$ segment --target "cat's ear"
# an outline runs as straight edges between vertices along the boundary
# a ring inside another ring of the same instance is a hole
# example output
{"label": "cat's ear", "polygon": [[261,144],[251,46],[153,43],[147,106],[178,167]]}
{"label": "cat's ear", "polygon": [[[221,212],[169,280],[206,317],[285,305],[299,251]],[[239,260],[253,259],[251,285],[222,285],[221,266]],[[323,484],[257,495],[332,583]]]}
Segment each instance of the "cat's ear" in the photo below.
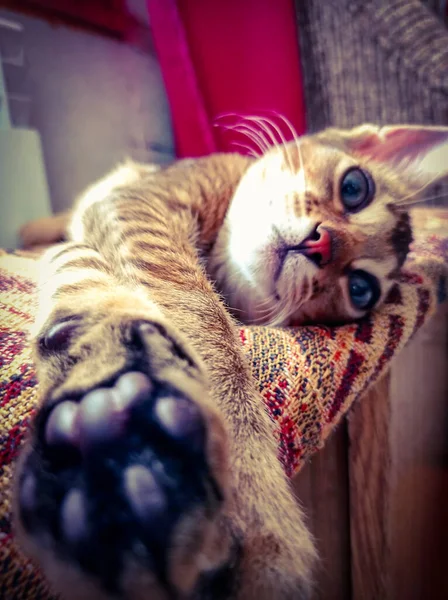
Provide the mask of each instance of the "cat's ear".
{"label": "cat's ear", "polygon": [[370,125],[364,125],[348,132],[346,141],[352,152],[389,165],[403,173],[411,183],[425,185],[448,176],[448,127],[417,126],[405,125],[379,127]]}

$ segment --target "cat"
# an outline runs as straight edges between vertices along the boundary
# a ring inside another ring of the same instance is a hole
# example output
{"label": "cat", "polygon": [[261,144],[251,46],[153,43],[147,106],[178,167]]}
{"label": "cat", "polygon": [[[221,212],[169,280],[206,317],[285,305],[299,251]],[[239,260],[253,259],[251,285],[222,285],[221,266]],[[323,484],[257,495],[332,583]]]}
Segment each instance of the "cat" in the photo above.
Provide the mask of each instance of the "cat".
{"label": "cat", "polygon": [[68,230],[68,242],[51,247],[44,255],[33,346],[42,402],[16,472],[14,523],[22,548],[39,563],[52,585],[66,599],[229,599],[238,600],[307,599],[311,593],[317,552],[278,458],[273,428],[240,347],[235,317],[244,322],[284,326],[294,323],[351,322],[380,307],[407,256],[413,236],[407,208],[431,182],[448,175],[448,127],[364,125],[350,130],[329,129],[266,149],[258,158],[227,153],[180,161],[168,167],[127,163],[87,190],[71,214],[27,226],[22,233],[28,243],[57,241]]}

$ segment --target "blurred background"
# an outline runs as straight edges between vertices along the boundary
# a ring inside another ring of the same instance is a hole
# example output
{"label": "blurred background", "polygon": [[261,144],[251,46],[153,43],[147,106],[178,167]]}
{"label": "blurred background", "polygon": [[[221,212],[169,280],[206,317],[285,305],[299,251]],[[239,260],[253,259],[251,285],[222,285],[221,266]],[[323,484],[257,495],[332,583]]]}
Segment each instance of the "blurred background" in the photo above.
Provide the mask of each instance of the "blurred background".
{"label": "blurred background", "polygon": [[[180,157],[197,156],[216,151],[259,152],[237,115],[261,115],[270,126],[272,143],[331,125],[349,127],[363,122],[448,124],[448,9],[446,0],[177,0],[2,0],[0,11],[0,247],[18,247],[17,230],[25,221],[67,209],[76,195],[126,157],[163,164]],[[304,504],[323,560],[314,598],[324,600],[446,600],[448,596],[448,434],[447,428],[448,372],[448,314],[443,309],[399,358],[387,379],[352,413],[350,419],[298,477],[295,484],[300,501]],[[448,204],[445,185],[427,191],[438,207]]]}
{"label": "blurred background", "polygon": [[[80,191],[126,156],[143,161],[168,162],[176,156],[192,156],[218,150],[248,151],[234,143],[247,144],[247,138],[235,132],[233,114],[260,114],[275,120],[287,140],[292,133],[277,115],[285,116],[299,134],[329,125],[349,126],[365,122],[447,123],[448,61],[446,0],[303,1],[283,0],[148,0],[2,0],[0,11],[0,83],[1,129],[29,128],[38,131],[43,153],[26,148],[34,142],[16,141],[15,133],[2,133],[0,140],[3,162],[2,180],[6,180],[6,152],[1,137],[23,157],[28,153],[26,170],[35,172],[30,186],[39,188],[39,197],[29,209],[32,213],[65,210]],[[9,185],[6,196],[11,199],[15,186]],[[43,165],[45,181],[37,174]]]}

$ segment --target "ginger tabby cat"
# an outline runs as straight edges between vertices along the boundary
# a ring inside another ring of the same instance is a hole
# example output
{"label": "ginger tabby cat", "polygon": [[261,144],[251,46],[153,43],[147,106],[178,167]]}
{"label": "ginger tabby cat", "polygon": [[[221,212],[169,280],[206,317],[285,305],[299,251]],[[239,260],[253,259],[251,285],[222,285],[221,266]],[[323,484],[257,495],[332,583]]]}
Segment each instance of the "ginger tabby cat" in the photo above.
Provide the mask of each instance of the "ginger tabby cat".
{"label": "ginger tabby cat", "polygon": [[234,315],[245,322],[278,325],[308,322],[345,322],[357,319],[381,305],[407,255],[412,236],[406,208],[428,184],[448,174],[448,128],[399,126],[380,128],[368,125],[348,131],[332,129],[272,147],[255,159],[232,154],[181,161],[165,168],[128,163],[91,187],[79,200],[72,214],[28,225],[21,234],[27,244],[55,242],[63,236],[68,222],[68,241],[45,252],[33,346],[42,402],[20,462],[16,479],[15,525],[24,550],[37,561],[56,590],[66,599],[172,600],[177,599],[291,600],[309,598],[316,552],[278,458],[273,429],[240,347]]}

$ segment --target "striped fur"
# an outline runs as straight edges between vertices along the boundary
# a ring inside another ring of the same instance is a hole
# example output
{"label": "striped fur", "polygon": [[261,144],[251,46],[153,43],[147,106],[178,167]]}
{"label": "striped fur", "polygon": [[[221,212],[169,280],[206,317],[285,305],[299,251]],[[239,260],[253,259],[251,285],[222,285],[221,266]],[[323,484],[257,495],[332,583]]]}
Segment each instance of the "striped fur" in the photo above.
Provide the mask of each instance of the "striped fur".
{"label": "striped fur", "polygon": [[[415,157],[420,178],[423,161],[420,151],[408,156],[404,167],[397,167],[391,158],[376,160],[375,155],[389,137],[377,128],[363,128],[347,134],[330,131],[288,146],[276,147],[257,160],[235,155],[218,155],[194,161],[184,161],[165,169],[128,163],[88,190],[79,201],[69,225],[69,241],[48,250],[43,260],[38,314],[34,328],[35,356],[42,399],[42,414],[64,398],[78,397],[114,379],[129,368],[129,352],[126,343],[130,323],[141,320],[155,324],[166,342],[151,348],[151,360],[161,377],[186,393],[199,406],[207,428],[206,454],[208,465],[225,499],[222,509],[212,514],[195,508],[182,514],[171,538],[165,583],[129,553],[118,576],[121,594],[129,599],[218,598],[215,581],[227,581],[222,597],[244,600],[296,599],[309,597],[315,553],[301,513],[277,458],[273,426],[255,389],[241,349],[234,320],[214,286],[215,281],[232,306],[255,318],[259,316],[257,308],[251,313],[252,289],[239,279],[238,264],[229,263],[229,242],[244,211],[238,210],[245,201],[253,214],[253,222],[244,223],[248,239],[258,226],[257,200],[261,211],[267,188],[279,194],[279,212],[285,211],[291,228],[295,219],[323,216],[332,220],[345,237],[349,259],[377,263],[378,277],[390,282],[401,263],[397,226],[404,228],[399,202],[415,189],[408,166]],[[68,598],[112,598],[100,582],[60,556],[52,544],[31,532],[19,517],[16,523],[24,549],[41,564],[52,583]],[[348,165],[361,163],[374,173],[379,194],[373,214],[350,220],[333,206],[329,184],[344,159]],[[329,273],[330,285],[312,278],[308,292],[319,299],[282,315],[281,324],[292,318],[354,318],[361,315],[347,314],[346,303]],[[42,342],[54,324],[75,319],[75,334],[65,349],[51,354],[42,350]],[[33,455],[35,440],[32,436],[24,451],[18,479]],[[23,232],[33,242],[42,223]],[[181,349],[182,360],[175,358],[171,346]],[[213,577],[213,568],[222,567],[221,578]],[[53,234],[36,236],[45,243]],[[376,214],[385,217],[372,227]],[[402,183],[405,171],[411,184]],[[399,146],[409,145],[409,135]],[[362,254],[370,247],[370,257]]]}

